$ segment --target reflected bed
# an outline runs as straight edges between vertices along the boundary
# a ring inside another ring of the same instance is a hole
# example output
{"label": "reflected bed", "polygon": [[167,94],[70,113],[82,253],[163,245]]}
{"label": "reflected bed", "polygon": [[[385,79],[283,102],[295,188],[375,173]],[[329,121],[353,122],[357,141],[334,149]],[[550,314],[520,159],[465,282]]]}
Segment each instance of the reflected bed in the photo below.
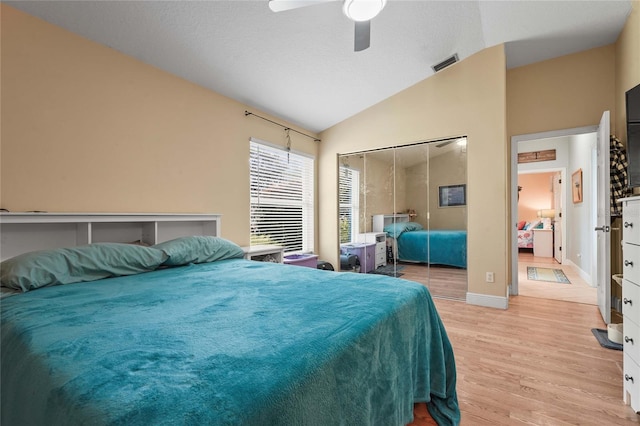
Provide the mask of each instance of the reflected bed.
{"label": "reflected bed", "polygon": [[396,239],[397,247],[397,260],[401,261],[410,262],[428,263],[434,265],[443,265],[457,267],[466,269],[467,265],[466,252],[467,254],[467,232],[456,230],[418,230],[403,233]]}
{"label": "reflected bed", "polygon": [[444,230],[440,229],[424,230],[420,224],[413,222],[398,222],[384,227],[387,237],[387,245],[392,247],[392,252],[396,260],[400,261],[424,263],[457,267],[467,269],[467,230]]}

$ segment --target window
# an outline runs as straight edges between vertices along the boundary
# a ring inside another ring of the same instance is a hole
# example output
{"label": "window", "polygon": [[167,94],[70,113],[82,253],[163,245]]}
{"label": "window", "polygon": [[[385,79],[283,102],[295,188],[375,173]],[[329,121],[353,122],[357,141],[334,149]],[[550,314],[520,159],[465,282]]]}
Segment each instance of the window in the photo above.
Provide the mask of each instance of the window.
{"label": "window", "polygon": [[314,252],[314,159],[307,155],[291,152],[256,141],[252,139],[250,143],[250,201],[251,245],[274,244],[283,246],[286,252]]}
{"label": "window", "polygon": [[340,244],[345,243],[354,242],[359,229],[359,171],[344,166],[340,166],[339,181],[339,210]]}

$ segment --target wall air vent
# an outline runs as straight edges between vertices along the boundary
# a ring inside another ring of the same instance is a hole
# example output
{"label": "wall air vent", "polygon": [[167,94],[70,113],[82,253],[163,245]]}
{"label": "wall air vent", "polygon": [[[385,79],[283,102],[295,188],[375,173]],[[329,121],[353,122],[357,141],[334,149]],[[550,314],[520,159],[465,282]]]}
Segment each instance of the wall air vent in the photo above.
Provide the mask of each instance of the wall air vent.
{"label": "wall air vent", "polygon": [[455,54],[450,57],[437,64],[433,65],[432,68],[435,72],[437,72],[459,61],[458,56],[459,55]]}

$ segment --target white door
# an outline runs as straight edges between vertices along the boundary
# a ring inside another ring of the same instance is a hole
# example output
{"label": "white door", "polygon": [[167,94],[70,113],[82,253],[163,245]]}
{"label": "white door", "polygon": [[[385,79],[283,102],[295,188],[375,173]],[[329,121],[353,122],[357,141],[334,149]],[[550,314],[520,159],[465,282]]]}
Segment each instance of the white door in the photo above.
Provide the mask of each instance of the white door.
{"label": "white door", "polygon": [[610,116],[609,111],[604,111],[597,133],[597,198],[596,225],[595,230],[597,234],[596,261],[595,269],[596,273],[598,307],[605,323],[609,324],[611,320],[611,304],[610,229],[610,153],[609,145],[610,125]]}
{"label": "white door", "polygon": [[553,183],[554,209],[555,213],[553,230],[554,236],[554,257],[558,263],[562,264],[562,234],[563,222],[562,224],[563,214],[562,194],[561,185],[561,173],[559,171],[553,175]]}

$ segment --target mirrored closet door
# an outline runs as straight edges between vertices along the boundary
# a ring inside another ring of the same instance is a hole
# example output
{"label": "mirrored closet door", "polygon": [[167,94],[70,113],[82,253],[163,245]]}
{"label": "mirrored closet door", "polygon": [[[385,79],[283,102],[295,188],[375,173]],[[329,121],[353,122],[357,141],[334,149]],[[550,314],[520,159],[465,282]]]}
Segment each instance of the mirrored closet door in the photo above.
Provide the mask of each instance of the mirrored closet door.
{"label": "mirrored closet door", "polygon": [[428,287],[434,296],[461,299],[466,299],[467,283],[466,263],[467,255],[466,232],[466,137],[433,142],[422,143],[343,155],[339,156],[340,236],[341,270],[389,275],[422,283]]}

